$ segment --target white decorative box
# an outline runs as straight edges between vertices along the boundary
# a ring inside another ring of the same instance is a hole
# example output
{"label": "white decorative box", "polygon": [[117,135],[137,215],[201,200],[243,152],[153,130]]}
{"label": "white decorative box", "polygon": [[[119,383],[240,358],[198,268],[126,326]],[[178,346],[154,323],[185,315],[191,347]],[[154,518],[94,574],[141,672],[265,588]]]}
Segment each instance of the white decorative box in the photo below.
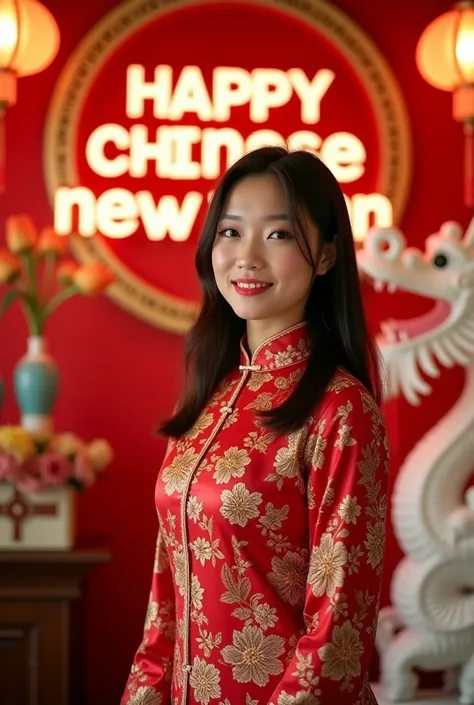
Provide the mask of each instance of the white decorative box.
{"label": "white decorative box", "polygon": [[67,550],[73,547],[74,541],[74,490],[68,487],[60,486],[35,493],[20,493],[11,484],[0,482],[0,550]]}

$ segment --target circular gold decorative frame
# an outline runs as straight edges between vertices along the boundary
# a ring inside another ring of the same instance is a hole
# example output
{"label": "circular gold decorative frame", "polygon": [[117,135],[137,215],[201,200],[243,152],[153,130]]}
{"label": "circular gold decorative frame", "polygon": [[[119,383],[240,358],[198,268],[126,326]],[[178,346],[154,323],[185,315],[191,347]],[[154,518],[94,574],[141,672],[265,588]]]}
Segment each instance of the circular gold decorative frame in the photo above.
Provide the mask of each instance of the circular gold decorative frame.
{"label": "circular gold decorative frame", "polygon": [[[394,222],[399,222],[405,207],[411,179],[411,138],[407,113],[401,92],[388,64],[370,38],[339,9],[322,0],[245,0],[253,3],[281,9],[287,14],[298,18],[321,33],[334,45],[356,70],[371,102],[378,126],[381,161],[378,190],[389,198],[393,206]],[[158,16],[188,6],[207,4],[213,0],[125,0],[95,25],[79,45],[65,66],[56,85],[47,116],[44,145],[44,161],[47,190],[52,204],[58,187],[79,185],[75,151],[71,148],[76,144],[78,119],[90,87],[102,65],[126,38]],[[187,332],[196,314],[197,304],[167,293],[143,280],[126,267],[106,244],[98,238],[90,238],[74,235],[71,239],[74,253],[81,262],[100,259],[115,273],[116,281],[109,289],[109,296],[128,311],[147,322],[169,331],[182,334]],[[242,0],[223,0],[238,5]]]}

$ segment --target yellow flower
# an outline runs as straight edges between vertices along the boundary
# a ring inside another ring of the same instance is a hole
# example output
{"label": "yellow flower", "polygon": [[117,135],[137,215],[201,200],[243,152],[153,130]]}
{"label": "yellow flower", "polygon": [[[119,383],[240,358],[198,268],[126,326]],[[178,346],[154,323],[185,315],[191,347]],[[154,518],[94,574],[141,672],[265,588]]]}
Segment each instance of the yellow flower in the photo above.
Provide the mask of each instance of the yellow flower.
{"label": "yellow flower", "polygon": [[51,254],[60,257],[67,253],[68,247],[68,241],[66,237],[57,235],[53,227],[49,226],[44,228],[41,232],[38,244],[38,252],[42,254]]}
{"label": "yellow flower", "polygon": [[5,426],[0,428],[0,448],[5,452],[11,455],[18,463],[22,463],[34,455],[36,451],[36,447],[32,438],[26,430],[18,426]]}
{"label": "yellow flower", "polygon": [[13,255],[6,251],[0,251],[0,284],[4,284],[13,282],[17,278],[20,273],[21,269],[20,261]]}
{"label": "yellow flower", "polygon": [[37,240],[37,233],[33,221],[29,215],[23,214],[21,215],[14,215],[7,218],[6,223],[6,235],[7,247],[12,253],[17,254],[25,252],[32,249],[35,245]]}
{"label": "yellow flower", "polygon": [[51,450],[66,456],[74,456],[80,452],[87,454],[87,446],[81,439],[74,434],[70,433],[63,433],[55,436],[52,441],[51,446]]}
{"label": "yellow flower", "polygon": [[97,439],[88,445],[88,455],[96,471],[101,471],[113,461],[113,452],[109,443],[103,439]]}
{"label": "yellow flower", "polygon": [[74,283],[83,294],[91,296],[97,295],[107,288],[114,280],[113,274],[105,267],[98,263],[94,263],[77,268],[73,276]]}

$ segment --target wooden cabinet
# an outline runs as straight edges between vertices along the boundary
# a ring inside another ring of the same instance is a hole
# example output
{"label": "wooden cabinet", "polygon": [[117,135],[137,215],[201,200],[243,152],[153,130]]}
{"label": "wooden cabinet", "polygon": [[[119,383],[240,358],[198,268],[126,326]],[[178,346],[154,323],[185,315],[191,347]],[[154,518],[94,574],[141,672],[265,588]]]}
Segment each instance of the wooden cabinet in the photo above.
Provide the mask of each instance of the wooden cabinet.
{"label": "wooden cabinet", "polygon": [[82,668],[83,660],[82,640],[83,636],[81,613],[83,608],[80,599],[83,580],[91,569],[99,563],[110,560],[111,556],[105,549],[89,547],[70,551],[40,552],[22,552],[0,551],[0,705],[84,705]]}

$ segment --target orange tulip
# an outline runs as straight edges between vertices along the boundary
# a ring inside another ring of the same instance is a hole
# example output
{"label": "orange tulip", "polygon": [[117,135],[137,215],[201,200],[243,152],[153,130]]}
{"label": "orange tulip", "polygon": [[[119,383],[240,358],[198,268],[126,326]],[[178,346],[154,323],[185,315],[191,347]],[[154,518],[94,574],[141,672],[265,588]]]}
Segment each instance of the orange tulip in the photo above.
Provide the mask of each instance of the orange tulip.
{"label": "orange tulip", "polygon": [[10,283],[15,280],[20,273],[21,269],[20,261],[13,255],[6,251],[0,251],[0,284]]}
{"label": "orange tulip", "polygon": [[112,273],[105,267],[98,263],[81,266],[76,270],[73,276],[73,282],[83,294],[91,296],[97,295],[106,289],[115,279]]}
{"label": "orange tulip", "polygon": [[78,266],[73,260],[69,260],[60,264],[57,269],[57,276],[59,280],[62,284],[67,285],[73,283],[74,275],[78,268]]}
{"label": "orange tulip", "polygon": [[8,249],[15,254],[20,254],[30,250],[35,246],[37,239],[37,232],[33,221],[29,215],[24,214],[20,215],[14,215],[7,218],[6,223],[6,240]]}
{"label": "orange tulip", "polygon": [[61,258],[68,250],[68,241],[66,237],[57,235],[53,227],[49,226],[44,228],[41,232],[38,244],[38,252],[42,254],[51,254]]}

